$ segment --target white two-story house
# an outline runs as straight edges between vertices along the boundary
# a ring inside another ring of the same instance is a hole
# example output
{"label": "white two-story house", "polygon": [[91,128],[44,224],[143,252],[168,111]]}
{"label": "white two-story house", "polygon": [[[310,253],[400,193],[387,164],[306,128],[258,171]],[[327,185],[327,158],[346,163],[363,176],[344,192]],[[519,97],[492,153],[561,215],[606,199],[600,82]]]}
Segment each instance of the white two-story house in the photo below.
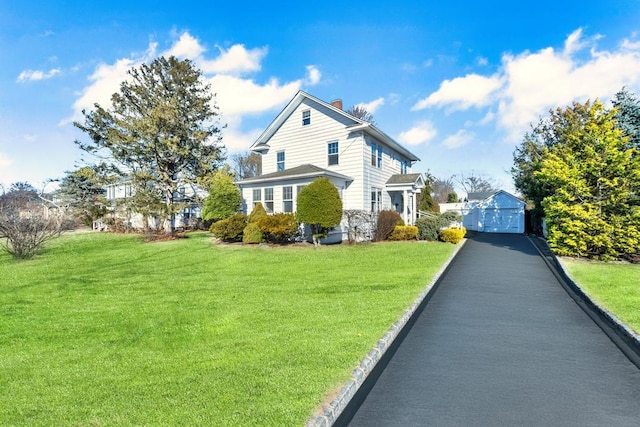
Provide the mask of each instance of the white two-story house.
{"label": "white two-story house", "polygon": [[269,213],[286,212],[295,212],[297,195],[303,187],[319,177],[327,177],[338,189],[342,199],[344,209],[355,209],[375,212],[385,209],[393,209],[399,213],[407,225],[415,223],[417,208],[416,198],[424,187],[423,174],[411,173],[412,164],[420,160],[417,156],[372,124],[357,118],[343,111],[341,101],[327,103],[300,90],[282,111],[251,146],[251,150],[262,155],[262,176],[237,181],[243,195],[243,211],[248,215],[257,203],[261,203]]}

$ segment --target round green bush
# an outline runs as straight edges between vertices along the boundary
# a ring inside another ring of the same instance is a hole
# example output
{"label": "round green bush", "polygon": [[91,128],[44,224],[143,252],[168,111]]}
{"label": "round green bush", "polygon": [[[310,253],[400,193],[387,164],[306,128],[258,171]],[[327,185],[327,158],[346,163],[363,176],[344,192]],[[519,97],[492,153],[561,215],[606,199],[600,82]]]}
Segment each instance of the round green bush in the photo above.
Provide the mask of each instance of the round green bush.
{"label": "round green bush", "polygon": [[223,240],[232,242],[241,240],[243,235],[243,231],[247,224],[247,216],[243,214],[236,214],[226,219],[215,222],[211,225],[210,230],[213,235]]}

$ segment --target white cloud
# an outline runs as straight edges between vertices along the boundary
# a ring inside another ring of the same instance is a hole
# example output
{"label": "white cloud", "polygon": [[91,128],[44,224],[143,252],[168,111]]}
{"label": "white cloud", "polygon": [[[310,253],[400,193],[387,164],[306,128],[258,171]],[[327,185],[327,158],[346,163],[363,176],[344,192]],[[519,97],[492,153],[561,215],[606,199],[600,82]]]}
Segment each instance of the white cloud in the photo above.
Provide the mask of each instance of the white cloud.
{"label": "white cloud", "polygon": [[456,134],[448,136],[442,143],[444,147],[452,149],[461,147],[468,144],[472,141],[475,136],[475,134],[466,130],[462,129],[457,132]]}
{"label": "white cloud", "polygon": [[188,32],[181,34],[178,40],[174,43],[172,47],[162,53],[167,57],[172,56],[182,59],[193,59],[198,57],[206,50],[195,37],[191,36]]}
{"label": "white cloud", "polygon": [[196,63],[205,74],[227,74],[238,75],[260,71],[261,67],[261,62],[268,52],[268,48],[266,47],[251,49],[247,49],[242,45],[234,45],[226,50],[219,48],[220,55],[216,58],[212,60],[207,60],[201,57],[195,59]]}
{"label": "white cloud", "polygon": [[[567,39],[564,52],[557,52],[550,47],[535,53],[526,52],[517,56],[504,55],[503,60],[504,79],[508,82],[500,96],[498,115],[498,126],[506,131],[513,138],[519,138],[530,122],[535,122],[551,108],[568,105],[575,100],[582,102],[596,98],[605,99],[611,97],[624,86],[636,86],[640,80],[640,46],[635,50],[620,52],[598,51],[595,46],[596,37],[587,42],[577,39],[582,33],[575,32]],[[587,46],[591,48],[586,59],[578,58],[579,48],[584,50]]]}
{"label": "white cloud", "polygon": [[356,105],[364,109],[371,114],[374,114],[377,110],[380,107],[385,104],[385,99],[382,97],[380,97],[376,99],[367,103],[361,103]]}
{"label": "white cloud", "polygon": [[18,82],[31,81],[36,81],[48,79],[60,74],[61,70],[59,68],[55,68],[50,70],[46,72],[38,70],[28,70],[22,71],[19,75],[17,79]]}
{"label": "white cloud", "polygon": [[621,48],[625,50],[636,50],[640,49],[640,41],[635,41],[628,39],[624,39],[622,43],[621,44]]}
{"label": "white cloud", "polygon": [[398,136],[398,140],[403,143],[409,145],[413,146],[421,144],[426,143],[435,137],[437,133],[436,129],[432,122],[426,120],[415,124],[412,128],[402,133]]}
{"label": "white cloud", "polygon": [[494,120],[497,127],[505,132],[509,141],[520,140],[530,123],[534,123],[550,109],[559,106],[564,107],[574,101],[582,102],[598,98],[604,101],[612,96],[625,85],[632,90],[640,88],[640,42],[635,42],[635,35],[630,39],[624,39],[615,50],[599,50],[596,43],[603,37],[597,34],[588,38],[580,27],[568,36],[560,50],[549,47],[533,52],[525,51],[518,54],[503,54],[500,70],[491,75],[472,74],[443,81],[438,90],[416,103],[412,111],[436,107],[450,111],[489,107],[483,118],[477,124],[482,126]]}
{"label": "white cloud", "polygon": [[244,79],[233,76],[220,74],[207,79],[216,95],[216,99],[221,112],[223,116],[241,116],[247,114],[252,114],[261,113],[276,108],[291,99],[294,95],[302,86],[302,80],[297,80],[289,83],[281,84],[276,78],[269,80],[266,84],[260,85],[250,79]]}
{"label": "white cloud", "polygon": [[473,106],[477,107],[481,107],[489,104],[494,99],[490,96],[499,89],[502,83],[497,76],[487,77],[476,74],[470,74],[466,76],[443,81],[438,90],[427,97],[421,100],[412,107],[412,111],[421,110],[432,106],[441,107],[447,105],[451,106],[455,110],[465,110]]}
{"label": "white cloud", "polygon": [[320,82],[322,74],[321,73],[317,66],[313,65],[309,65],[306,67],[307,73],[307,77],[306,75],[305,83],[311,86],[318,84]]}

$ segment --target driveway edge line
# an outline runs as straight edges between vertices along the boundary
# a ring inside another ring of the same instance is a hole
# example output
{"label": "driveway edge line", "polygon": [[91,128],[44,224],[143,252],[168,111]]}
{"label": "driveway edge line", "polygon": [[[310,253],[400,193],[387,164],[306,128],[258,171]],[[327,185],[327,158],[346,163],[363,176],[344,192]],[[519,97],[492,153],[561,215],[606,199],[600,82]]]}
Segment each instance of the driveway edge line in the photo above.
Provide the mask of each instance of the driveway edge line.
{"label": "driveway edge line", "polygon": [[594,302],[588,295],[571,277],[560,260],[553,254],[546,241],[537,237],[527,237],[540,254],[543,259],[565,290],[580,307],[603,331],[626,356],[635,365],[640,369],[640,335],[637,334],[621,321],[614,315]]}
{"label": "driveway edge line", "polygon": [[356,395],[364,393],[360,400],[364,398],[375,382],[381,371],[380,367],[384,367],[397,348],[394,344],[401,342],[406,334],[416,319],[415,315],[420,313],[423,306],[430,298],[437,287],[438,282],[458,253],[468,240],[464,238],[451,255],[413,303],[389,329],[352,372],[352,376],[341,388],[336,397],[329,404],[325,404],[306,422],[306,427],[327,427],[337,425],[346,425],[354,415],[358,405],[354,405]]}

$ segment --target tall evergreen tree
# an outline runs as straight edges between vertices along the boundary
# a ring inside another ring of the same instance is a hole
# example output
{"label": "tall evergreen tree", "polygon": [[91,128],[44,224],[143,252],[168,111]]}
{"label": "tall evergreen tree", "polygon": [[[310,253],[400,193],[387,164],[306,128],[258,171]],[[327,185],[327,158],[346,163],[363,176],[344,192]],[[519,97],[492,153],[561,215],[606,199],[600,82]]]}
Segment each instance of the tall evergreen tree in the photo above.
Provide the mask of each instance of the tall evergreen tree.
{"label": "tall evergreen tree", "polygon": [[627,136],[629,145],[640,149],[640,101],[631,93],[625,88],[624,88],[616,94],[612,102],[617,111],[615,117],[620,128],[625,136]]}
{"label": "tall evergreen tree", "polygon": [[[617,125],[614,111],[607,111],[600,101],[583,104],[574,103],[571,107],[554,111],[546,124],[554,124],[557,128],[544,128],[549,130],[536,146],[534,162],[525,165],[528,178],[523,180],[524,188],[533,192],[543,208],[549,231],[548,240],[550,245],[558,254],[584,256],[607,259],[637,254],[640,241],[640,209],[633,196],[640,186],[640,159],[637,148],[628,146],[628,140]],[[524,142],[532,143],[531,139]]]}
{"label": "tall evergreen tree", "polygon": [[218,221],[227,218],[240,211],[242,204],[242,194],[233,181],[233,175],[227,166],[217,172],[214,176],[209,191],[209,195],[205,200],[203,205],[202,218],[206,220]]}
{"label": "tall evergreen tree", "polygon": [[221,143],[221,129],[218,125],[218,113],[209,86],[203,83],[201,72],[188,60],[179,60],[173,56],[168,58],[160,57],[151,62],[129,71],[129,79],[121,84],[119,92],[112,95],[112,107],[106,109],[96,103],[93,111],[84,113],[84,123],[73,123],[88,135],[91,141],[87,143],[77,142],[81,148],[90,153],[100,156],[117,168],[121,174],[134,182],[150,182],[161,191],[164,203],[165,230],[171,234],[175,229],[175,215],[182,207],[177,196],[179,188],[194,183],[217,170],[223,159],[223,147]]}

